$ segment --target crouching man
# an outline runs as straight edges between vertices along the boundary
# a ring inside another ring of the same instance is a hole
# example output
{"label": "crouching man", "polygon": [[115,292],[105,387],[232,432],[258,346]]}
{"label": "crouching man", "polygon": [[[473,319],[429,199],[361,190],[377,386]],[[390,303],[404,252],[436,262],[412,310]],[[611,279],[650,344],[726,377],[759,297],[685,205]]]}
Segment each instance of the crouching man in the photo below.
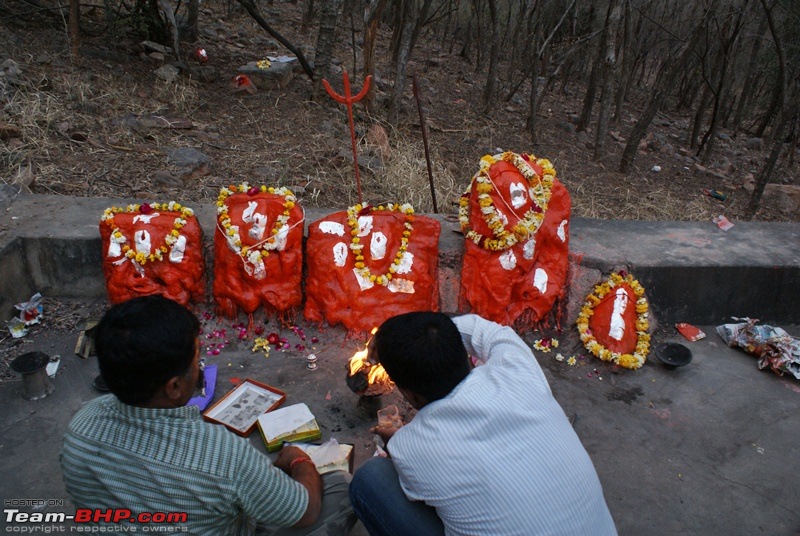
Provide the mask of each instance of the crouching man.
{"label": "crouching man", "polygon": [[190,534],[215,536],[224,535],[274,534],[347,535],[356,520],[348,499],[348,475],[340,472],[320,476],[310,458],[297,447],[284,447],[273,466],[269,458],[222,426],[204,422],[195,406],[186,406],[199,383],[199,322],[193,313],[177,303],[158,295],[133,299],[110,308],[96,328],[95,343],[101,375],[113,394],[90,401],[74,416],[64,437],[61,461],[64,482],[77,507],[95,509],[128,509],[135,515],[158,512],[184,514],[178,525]]}

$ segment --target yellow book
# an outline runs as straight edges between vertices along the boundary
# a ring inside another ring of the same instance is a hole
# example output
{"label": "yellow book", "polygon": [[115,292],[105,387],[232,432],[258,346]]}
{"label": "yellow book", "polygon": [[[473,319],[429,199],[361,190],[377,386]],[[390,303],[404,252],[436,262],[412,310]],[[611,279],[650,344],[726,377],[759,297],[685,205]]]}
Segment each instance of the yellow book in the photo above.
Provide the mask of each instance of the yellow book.
{"label": "yellow book", "polygon": [[321,438],[321,431],[315,418],[305,403],[300,403],[270,411],[261,415],[257,419],[258,427],[269,453],[280,450],[284,442],[313,441]]}

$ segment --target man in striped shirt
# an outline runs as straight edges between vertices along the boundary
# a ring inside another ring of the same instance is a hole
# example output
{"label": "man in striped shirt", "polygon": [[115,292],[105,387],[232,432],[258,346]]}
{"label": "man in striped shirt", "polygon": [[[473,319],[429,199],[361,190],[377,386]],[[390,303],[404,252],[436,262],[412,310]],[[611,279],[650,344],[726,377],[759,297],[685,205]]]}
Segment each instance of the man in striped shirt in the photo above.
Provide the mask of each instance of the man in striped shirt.
{"label": "man in striped shirt", "polygon": [[[171,528],[189,534],[214,536],[271,533],[274,527],[290,527],[275,534],[346,535],[356,521],[347,497],[348,479],[344,473],[330,473],[322,479],[309,457],[297,447],[285,447],[273,465],[268,457],[221,426],[204,422],[195,406],[186,406],[201,379],[199,364],[199,321],[188,309],[159,295],[133,299],[115,306],[106,313],[96,329],[95,343],[101,375],[113,394],[90,401],[74,416],[64,437],[61,461],[64,483],[78,508],[87,508],[102,513],[119,509],[130,510],[132,519],[160,519],[154,513],[167,513],[166,519],[180,521]],[[98,515],[100,521],[111,521],[108,516]]]}
{"label": "man in striped shirt", "polygon": [[[380,326],[370,346],[372,362],[380,362],[405,398],[418,411],[409,423],[396,430],[378,428],[374,430],[386,440],[390,458],[373,458],[360,467],[352,479],[350,494],[354,509],[372,536],[433,535],[616,535],[616,529],[605,500],[594,466],[555,398],[531,350],[513,330],[470,314],[452,319],[442,313],[416,312],[393,317]],[[473,369],[469,353],[486,363]]]}

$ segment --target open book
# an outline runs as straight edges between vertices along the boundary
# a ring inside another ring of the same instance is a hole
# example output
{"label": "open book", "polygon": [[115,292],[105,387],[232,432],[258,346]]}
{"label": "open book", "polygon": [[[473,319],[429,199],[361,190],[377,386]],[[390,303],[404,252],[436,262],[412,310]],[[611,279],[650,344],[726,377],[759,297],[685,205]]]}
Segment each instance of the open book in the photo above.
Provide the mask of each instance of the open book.
{"label": "open book", "polygon": [[299,403],[271,411],[260,415],[257,420],[257,424],[267,448],[267,452],[274,452],[280,449],[284,442],[309,441],[320,439],[321,432],[313,414],[305,403]]}
{"label": "open book", "polygon": [[347,444],[340,444],[336,439],[331,439],[320,445],[305,443],[292,443],[292,445],[300,448],[310,456],[320,474],[339,470],[352,472],[353,456],[353,445]]}

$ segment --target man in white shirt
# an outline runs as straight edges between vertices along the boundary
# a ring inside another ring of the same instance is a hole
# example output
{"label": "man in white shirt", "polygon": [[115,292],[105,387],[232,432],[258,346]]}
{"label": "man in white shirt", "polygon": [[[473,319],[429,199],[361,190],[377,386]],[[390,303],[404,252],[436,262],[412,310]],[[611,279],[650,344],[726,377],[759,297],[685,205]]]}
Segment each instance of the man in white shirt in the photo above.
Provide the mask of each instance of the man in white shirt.
{"label": "man in white shirt", "polygon": [[[451,319],[442,313],[418,312],[392,317],[380,327],[371,344],[371,360],[381,363],[407,401],[418,411],[410,423],[396,430],[376,427],[375,431],[385,439],[391,459],[373,458],[358,469],[351,484],[350,497],[357,514],[372,535],[589,535],[612,535],[617,534],[594,466],[557,401],[531,350],[513,330],[471,314]],[[473,368],[469,353],[486,364]]]}

